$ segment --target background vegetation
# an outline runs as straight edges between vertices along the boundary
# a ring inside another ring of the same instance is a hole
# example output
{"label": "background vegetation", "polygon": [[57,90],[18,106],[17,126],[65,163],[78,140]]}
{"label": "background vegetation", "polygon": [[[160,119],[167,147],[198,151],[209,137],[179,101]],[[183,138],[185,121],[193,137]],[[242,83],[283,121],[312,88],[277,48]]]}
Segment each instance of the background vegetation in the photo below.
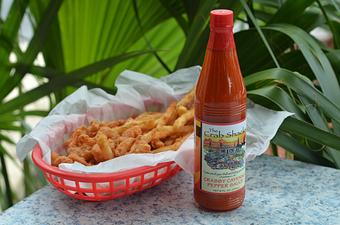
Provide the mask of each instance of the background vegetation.
{"label": "background vegetation", "polygon": [[[202,64],[209,32],[208,21],[209,11],[215,8],[228,8],[234,10],[235,18],[238,29],[235,36],[240,63],[250,99],[269,108],[294,112],[294,116],[286,120],[273,140],[273,153],[277,144],[290,151],[294,159],[331,167],[340,168],[340,90],[339,86],[340,66],[340,4],[339,0],[213,0],[206,1],[200,0],[103,0],[99,1],[83,0],[13,0],[8,14],[1,17],[0,24],[0,166],[0,205],[3,210],[22,197],[12,191],[9,180],[14,177],[9,177],[6,165],[13,160],[23,171],[23,185],[26,196],[45,183],[28,158],[23,164],[16,163],[3,144],[15,144],[8,134],[15,131],[22,136],[31,129],[25,121],[29,116],[41,117],[46,115],[49,110],[38,109],[30,110],[28,105],[47,96],[50,109],[79,86],[100,87],[113,94],[116,90],[114,85],[117,75],[125,68],[142,72],[157,77],[165,75],[177,69],[193,65]],[[24,16],[28,16],[34,30],[33,37],[29,40],[27,48],[19,47],[19,30]],[[322,27],[333,34],[333,48],[329,48],[309,34],[315,27]],[[23,88],[22,81],[28,74],[33,74],[39,85],[28,89]],[[36,65],[35,60],[41,52],[45,65]],[[15,97],[10,93],[20,93]]]}

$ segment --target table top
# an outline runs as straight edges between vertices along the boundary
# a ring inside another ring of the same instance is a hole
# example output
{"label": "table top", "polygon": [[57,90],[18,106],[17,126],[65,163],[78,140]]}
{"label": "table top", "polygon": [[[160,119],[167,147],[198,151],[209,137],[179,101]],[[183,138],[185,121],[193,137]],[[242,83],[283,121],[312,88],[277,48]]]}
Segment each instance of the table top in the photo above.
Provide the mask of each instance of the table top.
{"label": "table top", "polygon": [[207,224],[336,224],[340,224],[340,171],[334,169],[288,160],[282,160],[275,157],[261,156],[247,164],[246,195],[244,204],[239,208],[230,212],[207,212],[197,207],[194,202],[192,193],[193,183],[191,176],[183,172],[154,188],[124,198],[103,202],[88,202],[71,199],[50,186],[44,187],[4,212],[0,216],[0,224],[120,224]]}

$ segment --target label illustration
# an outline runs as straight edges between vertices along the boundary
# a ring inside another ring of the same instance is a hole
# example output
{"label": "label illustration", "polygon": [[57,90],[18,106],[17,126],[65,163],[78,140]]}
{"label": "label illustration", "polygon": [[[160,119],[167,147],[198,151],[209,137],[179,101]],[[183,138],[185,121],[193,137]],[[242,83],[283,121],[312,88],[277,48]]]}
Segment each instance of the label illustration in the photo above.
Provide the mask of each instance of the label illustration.
{"label": "label illustration", "polygon": [[201,172],[200,181],[201,189],[208,192],[219,193],[226,193],[235,191],[241,189],[245,183],[245,152],[246,130],[246,120],[235,124],[214,124],[202,122],[195,125],[200,125],[200,127],[196,127],[196,135],[200,137],[201,153]]}

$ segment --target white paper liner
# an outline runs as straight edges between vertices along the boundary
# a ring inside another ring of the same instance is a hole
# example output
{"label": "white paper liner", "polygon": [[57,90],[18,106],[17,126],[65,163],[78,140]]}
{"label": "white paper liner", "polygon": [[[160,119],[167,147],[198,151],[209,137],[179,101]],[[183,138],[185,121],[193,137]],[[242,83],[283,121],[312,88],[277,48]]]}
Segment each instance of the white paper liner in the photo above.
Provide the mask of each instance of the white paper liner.
{"label": "white paper liner", "polygon": [[[51,111],[47,117],[43,118],[35,128],[28,134],[23,137],[17,144],[17,156],[22,160],[26,157],[36,144],[40,145],[43,154],[43,158],[49,165],[51,162],[51,151],[55,150],[59,152],[63,152],[62,146],[69,133],[80,126],[89,124],[92,120],[106,121],[126,118],[137,115],[145,111],[155,111],[164,110],[171,102],[179,99],[190,90],[195,84],[200,72],[200,66],[195,66],[186,69],[182,69],[160,79],[153,78],[147,75],[131,71],[125,71],[121,73],[116,82],[118,90],[115,96],[111,95],[100,89],[96,89],[88,90],[86,86],[83,86],[62,101]],[[60,169],[71,171],[85,173],[106,173],[115,172],[147,165],[152,166],[162,162],[174,161],[189,173],[193,173],[193,163],[194,139],[192,134],[181,146],[177,151],[168,151],[155,154],[130,154],[112,159],[93,166],[85,166],[79,163],[63,163],[59,165]],[[270,110],[254,104],[248,104],[247,115],[247,139],[246,158],[249,160],[265,152],[283,120],[293,114],[285,111],[278,112]]]}

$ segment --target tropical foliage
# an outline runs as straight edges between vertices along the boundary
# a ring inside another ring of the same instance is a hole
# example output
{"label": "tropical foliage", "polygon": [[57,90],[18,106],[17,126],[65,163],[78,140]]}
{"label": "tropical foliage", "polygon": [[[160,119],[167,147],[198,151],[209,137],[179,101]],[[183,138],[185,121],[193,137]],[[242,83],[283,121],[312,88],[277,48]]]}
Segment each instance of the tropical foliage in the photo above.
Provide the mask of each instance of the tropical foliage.
{"label": "tropical foliage", "polygon": [[[125,1],[57,0],[13,0],[7,15],[1,15],[0,28],[0,164],[1,171],[0,184],[0,202],[2,210],[8,207],[19,198],[12,190],[6,164],[12,161],[16,162],[6,148],[5,144],[15,145],[15,141],[10,138],[9,132],[16,132],[23,136],[30,129],[25,121],[29,117],[46,115],[49,110],[38,109],[30,110],[28,105],[47,96],[50,109],[78,86],[100,87],[113,94],[116,90],[114,85],[117,75],[125,68],[142,72],[158,77],[165,75],[177,69],[202,63],[209,32],[208,21],[210,10],[216,8],[229,8],[234,10],[236,25],[238,29],[235,36],[240,64],[248,91],[248,97],[257,103],[276,110],[287,110],[296,114],[286,120],[273,140],[273,147],[280,145],[292,153],[295,159],[326,166],[340,168],[340,90],[339,86],[340,66],[340,0],[239,0],[150,0],[146,1],[138,0]],[[23,181],[26,195],[44,184],[43,179],[35,179],[41,176],[27,159],[20,167],[24,172]],[[26,49],[19,46],[20,27],[24,16],[28,16],[34,31]],[[333,34],[333,48],[328,47],[309,34],[315,27],[321,27]],[[23,88],[22,80],[29,74],[33,74],[40,85],[27,89]],[[41,52],[45,65],[36,65],[35,60]],[[19,93],[16,97],[12,97],[13,92]]]}

